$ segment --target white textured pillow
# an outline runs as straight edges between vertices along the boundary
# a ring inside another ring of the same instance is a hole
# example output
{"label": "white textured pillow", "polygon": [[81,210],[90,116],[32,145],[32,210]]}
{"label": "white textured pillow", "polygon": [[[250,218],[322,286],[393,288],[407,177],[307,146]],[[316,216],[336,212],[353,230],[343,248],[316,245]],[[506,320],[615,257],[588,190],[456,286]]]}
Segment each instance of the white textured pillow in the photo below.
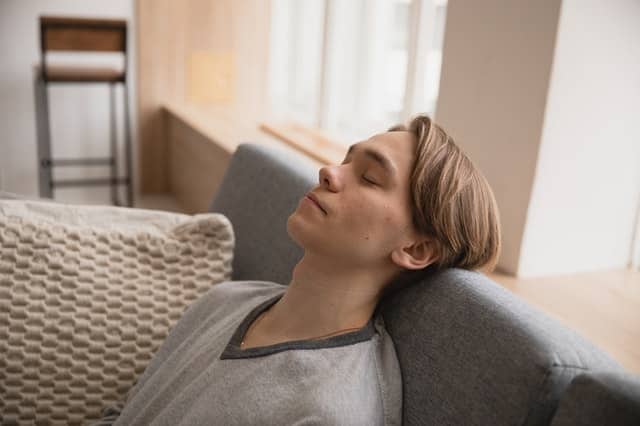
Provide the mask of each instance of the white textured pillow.
{"label": "white textured pillow", "polygon": [[0,423],[45,423],[78,424],[100,417],[102,408],[121,399],[132,386],[186,307],[214,284],[230,279],[234,242],[233,230],[226,216],[211,213],[192,216],[158,211],[107,206],[68,205],[39,201],[0,200]]}

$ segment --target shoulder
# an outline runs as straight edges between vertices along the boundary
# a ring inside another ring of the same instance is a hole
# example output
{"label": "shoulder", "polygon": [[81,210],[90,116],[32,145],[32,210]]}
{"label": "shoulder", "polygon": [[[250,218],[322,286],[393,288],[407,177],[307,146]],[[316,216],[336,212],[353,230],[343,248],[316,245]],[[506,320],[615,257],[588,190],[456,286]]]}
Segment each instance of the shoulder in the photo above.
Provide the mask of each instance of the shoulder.
{"label": "shoulder", "polygon": [[272,282],[264,281],[225,281],[215,285],[202,294],[185,309],[173,327],[167,340],[177,339],[179,335],[183,338],[198,329],[201,324],[223,318],[235,317],[244,311],[277,294],[284,292],[286,286]]}
{"label": "shoulder", "polygon": [[238,312],[245,306],[252,307],[269,298],[282,293],[286,290],[286,286],[274,282],[253,280],[255,281],[225,281],[215,285],[204,293],[193,303],[189,307],[185,312],[184,316],[193,316],[201,318],[212,314],[225,316],[228,313]]}
{"label": "shoulder", "polygon": [[266,294],[270,294],[274,291],[283,291],[288,286],[271,281],[253,280],[244,280],[240,281],[224,281],[211,287],[206,293],[235,294],[257,294],[261,293]]}
{"label": "shoulder", "polygon": [[167,358],[188,339],[202,332],[203,324],[218,324],[220,319],[227,317],[237,317],[242,314],[244,307],[261,301],[284,291],[286,286],[271,282],[263,281],[226,281],[215,285],[204,293],[194,302],[189,305],[178,320],[171,328],[167,336],[139,380],[139,387],[149,377],[154,374]]}
{"label": "shoulder", "polygon": [[266,297],[270,297],[283,292],[286,290],[286,286],[275,282],[254,280],[252,281],[225,281],[215,285],[201,296],[198,302],[211,300],[220,301],[246,301],[250,303],[254,300],[257,301]]}

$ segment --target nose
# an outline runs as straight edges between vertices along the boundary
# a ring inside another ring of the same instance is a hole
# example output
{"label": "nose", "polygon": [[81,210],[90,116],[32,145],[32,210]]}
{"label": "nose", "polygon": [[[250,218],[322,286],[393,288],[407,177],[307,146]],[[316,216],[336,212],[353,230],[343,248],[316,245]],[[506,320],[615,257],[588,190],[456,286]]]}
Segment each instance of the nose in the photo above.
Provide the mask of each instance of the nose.
{"label": "nose", "polygon": [[325,166],[320,168],[319,173],[319,181],[321,186],[324,187],[333,192],[341,191],[342,183],[340,177],[338,173],[338,166]]}

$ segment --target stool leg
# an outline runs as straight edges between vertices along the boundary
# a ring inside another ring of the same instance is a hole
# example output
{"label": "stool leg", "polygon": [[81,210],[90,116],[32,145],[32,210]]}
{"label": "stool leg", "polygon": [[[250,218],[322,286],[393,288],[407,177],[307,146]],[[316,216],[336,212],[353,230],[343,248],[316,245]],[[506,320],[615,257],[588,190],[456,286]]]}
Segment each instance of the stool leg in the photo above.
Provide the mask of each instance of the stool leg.
{"label": "stool leg", "polygon": [[110,168],[110,178],[111,196],[112,204],[119,206],[118,197],[117,175],[118,173],[117,162],[117,141],[115,117],[116,116],[115,105],[115,87],[114,83],[109,83],[110,113],[110,161],[111,159]]}
{"label": "stool leg", "polygon": [[132,156],[133,152],[131,138],[130,120],[129,113],[129,103],[128,86],[126,81],[123,86],[124,90],[124,118],[125,126],[124,130],[125,134],[125,153],[126,171],[127,193],[127,203],[129,207],[134,207],[133,190]]}
{"label": "stool leg", "polygon": [[47,86],[40,72],[37,72],[34,79],[34,86],[36,114],[37,141],[39,180],[39,196],[45,198],[53,198],[52,171],[51,159],[50,136],[48,97]]}

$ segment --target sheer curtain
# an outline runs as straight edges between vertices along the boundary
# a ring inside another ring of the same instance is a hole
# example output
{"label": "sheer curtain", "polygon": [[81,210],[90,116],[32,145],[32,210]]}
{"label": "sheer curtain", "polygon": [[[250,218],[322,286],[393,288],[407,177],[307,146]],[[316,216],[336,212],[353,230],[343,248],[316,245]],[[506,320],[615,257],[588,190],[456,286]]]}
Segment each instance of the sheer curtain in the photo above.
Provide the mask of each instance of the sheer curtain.
{"label": "sheer curtain", "polygon": [[447,0],[313,0],[304,2],[293,0],[273,0],[271,45],[270,90],[272,109],[277,117],[321,129],[338,141],[349,143],[365,138],[417,113],[434,113],[440,76],[441,53]]}
{"label": "sheer curtain", "polygon": [[325,66],[327,70],[327,77],[325,81],[326,107],[319,121],[319,126],[333,134],[337,134],[351,140],[364,138],[374,131],[381,131],[390,123],[399,121],[402,112],[408,53],[409,1],[365,0],[347,2],[331,0],[329,4],[328,34]]}
{"label": "sheer curtain", "polygon": [[320,75],[322,70],[321,57],[323,34],[325,0],[272,0],[272,10],[270,40],[269,91],[272,112],[275,117],[288,119],[314,127],[317,123]]}

